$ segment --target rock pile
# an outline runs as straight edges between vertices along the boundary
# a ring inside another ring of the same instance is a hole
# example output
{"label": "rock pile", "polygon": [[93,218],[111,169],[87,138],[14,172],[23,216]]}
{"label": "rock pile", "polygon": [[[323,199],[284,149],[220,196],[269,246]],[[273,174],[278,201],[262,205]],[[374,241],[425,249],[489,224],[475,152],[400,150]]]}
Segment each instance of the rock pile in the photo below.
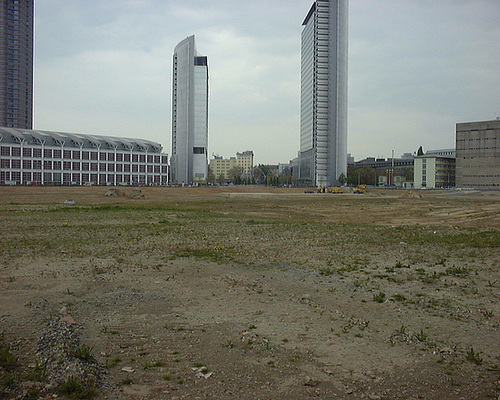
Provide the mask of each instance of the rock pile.
{"label": "rock pile", "polygon": [[105,371],[104,367],[95,360],[91,354],[92,348],[81,344],[75,321],[70,317],[60,315],[48,323],[38,342],[37,349],[37,355],[45,369],[47,380],[55,386],[59,385],[70,378],[76,378],[83,384],[87,386],[98,387],[103,385]]}

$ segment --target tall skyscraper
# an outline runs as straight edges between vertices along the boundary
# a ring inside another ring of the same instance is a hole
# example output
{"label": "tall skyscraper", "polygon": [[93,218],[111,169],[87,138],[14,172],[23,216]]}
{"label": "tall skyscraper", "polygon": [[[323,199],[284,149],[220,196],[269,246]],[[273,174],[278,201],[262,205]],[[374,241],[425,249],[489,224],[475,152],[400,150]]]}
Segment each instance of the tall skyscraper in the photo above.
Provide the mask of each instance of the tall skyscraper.
{"label": "tall skyscraper", "polygon": [[33,99],[33,36],[34,0],[0,0],[0,126],[32,129]]}
{"label": "tall skyscraper", "polygon": [[303,23],[301,42],[301,115],[299,165],[298,180],[320,186],[330,186],[338,183],[339,176],[347,172],[347,52],[348,0],[315,0]]}
{"label": "tall skyscraper", "polygon": [[208,66],[207,57],[198,54],[195,47],[195,39],[194,34],[180,42],[175,48],[173,58],[172,120],[171,182],[175,184],[194,184],[206,182],[208,175],[208,162],[207,157],[208,149]]}

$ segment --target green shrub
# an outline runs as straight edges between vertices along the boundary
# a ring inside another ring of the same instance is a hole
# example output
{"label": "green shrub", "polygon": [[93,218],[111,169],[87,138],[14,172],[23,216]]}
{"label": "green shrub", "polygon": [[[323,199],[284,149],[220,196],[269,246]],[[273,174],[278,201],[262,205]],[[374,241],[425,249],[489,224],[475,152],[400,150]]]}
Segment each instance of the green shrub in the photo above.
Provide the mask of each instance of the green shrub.
{"label": "green shrub", "polygon": [[384,300],[386,296],[385,293],[381,292],[373,296],[373,301],[380,303],[382,303]]}

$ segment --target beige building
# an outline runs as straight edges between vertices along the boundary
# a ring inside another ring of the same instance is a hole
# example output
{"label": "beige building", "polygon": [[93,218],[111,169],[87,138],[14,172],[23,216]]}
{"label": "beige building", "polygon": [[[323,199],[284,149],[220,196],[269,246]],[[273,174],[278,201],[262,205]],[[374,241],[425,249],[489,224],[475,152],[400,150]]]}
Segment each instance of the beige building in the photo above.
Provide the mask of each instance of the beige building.
{"label": "beige building", "polygon": [[244,173],[251,175],[252,170],[254,165],[254,155],[253,151],[245,151],[241,153],[236,153],[237,165],[242,168]]}
{"label": "beige building", "polygon": [[457,158],[456,169],[456,179],[458,187],[468,187],[480,189],[500,189],[500,119],[488,121],[457,123],[456,128],[456,154]]}
{"label": "beige building", "polygon": [[414,187],[417,189],[426,188],[430,189],[439,188],[449,188],[455,186],[455,150],[451,149],[447,149],[445,150],[432,150],[423,155],[414,158]]}
{"label": "beige building", "polygon": [[234,168],[241,168],[242,173],[251,176],[253,165],[254,159],[254,155],[253,151],[245,151],[241,153],[236,153],[236,157],[231,157],[228,159],[223,158],[220,156],[215,156],[210,162],[210,169],[212,173],[217,180],[221,178],[226,179],[230,179],[229,172]]}

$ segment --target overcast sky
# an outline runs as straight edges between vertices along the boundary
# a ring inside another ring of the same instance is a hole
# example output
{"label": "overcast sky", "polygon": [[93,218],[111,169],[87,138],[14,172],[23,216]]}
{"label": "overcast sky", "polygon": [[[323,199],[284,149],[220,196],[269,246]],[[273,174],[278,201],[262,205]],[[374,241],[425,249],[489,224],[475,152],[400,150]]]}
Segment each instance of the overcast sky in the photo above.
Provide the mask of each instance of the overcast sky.
{"label": "overcast sky", "polygon": [[[301,24],[313,0],[35,0],[35,129],[141,138],[159,142],[170,155],[171,143],[171,74],[173,48],[186,37],[195,33],[198,53],[208,56],[210,78],[209,153],[229,157],[239,151],[254,150],[256,163],[287,162],[296,156],[299,147],[300,49]],[[425,150],[455,147],[455,122],[490,120],[500,116],[500,0],[349,0],[349,117],[348,150],[357,160],[370,156],[390,157],[393,149],[396,156],[415,151],[421,144]]]}

